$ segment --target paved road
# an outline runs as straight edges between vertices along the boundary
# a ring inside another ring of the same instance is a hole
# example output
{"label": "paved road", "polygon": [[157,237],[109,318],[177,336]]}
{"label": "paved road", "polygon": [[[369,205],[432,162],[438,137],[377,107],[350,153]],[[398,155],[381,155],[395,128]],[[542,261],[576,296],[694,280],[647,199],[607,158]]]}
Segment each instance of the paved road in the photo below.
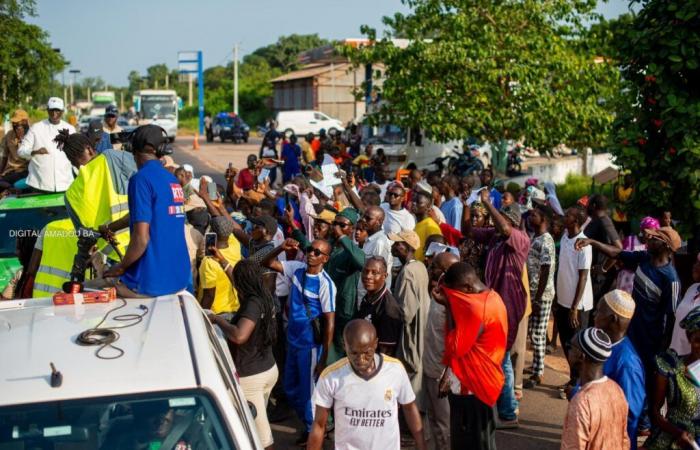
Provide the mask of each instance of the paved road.
{"label": "paved road", "polygon": [[[499,448],[518,450],[555,450],[559,448],[562,422],[566,411],[567,402],[559,398],[556,387],[565,383],[568,378],[564,373],[566,365],[560,350],[558,353],[547,357],[547,367],[544,384],[533,390],[525,390],[520,409],[520,428],[512,430],[505,430],[497,432],[497,444]],[[245,167],[245,160],[248,154],[258,152],[260,141],[254,138],[247,144],[238,144],[214,142],[210,144],[200,143],[200,150],[192,150],[193,139],[189,137],[178,137],[175,145],[173,157],[178,164],[190,163],[195,168],[195,176],[208,175],[223,185],[224,179],[223,175],[229,162],[233,163],[234,167],[241,168]],[[300,422],[295,419],[291,419],[279,424],[274,424],[273,429],[277,448],[292,448]]]}

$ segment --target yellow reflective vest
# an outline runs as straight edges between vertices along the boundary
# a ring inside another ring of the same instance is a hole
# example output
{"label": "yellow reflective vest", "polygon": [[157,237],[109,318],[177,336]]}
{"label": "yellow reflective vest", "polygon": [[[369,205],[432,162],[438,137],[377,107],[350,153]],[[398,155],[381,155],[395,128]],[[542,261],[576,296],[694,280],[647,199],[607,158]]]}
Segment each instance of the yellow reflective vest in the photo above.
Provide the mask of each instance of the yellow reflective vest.
{"label": "yellow reflective vest", "polygon": [[[35,281],[33,297],[45,297],[61,290],[64,282],[69,281],[75,255],[77,254],[77,241],[76,226],[96,230],[102,225],[112,223],[128,214],[128,195],[118,193],[113,182],[113,176],[105,155],[99,155],[80,168],[78,175],[66,192],[66,206],[69,210],[69,219],[53,222],[48,225],[44,236],[42,257]],[[118,255],[106,240],[98,239],[97,246],[99,251],[113,260],[118,261]],[[123,255],[129,242],[129,230],[127,229],[115,234],[119,249]]]}
{"label": "yellow reflective vest", "polygon": [[55,293],[61,291],[64,283],[70,279],[74,256],[77,252],[77,235],[71,219],[64,219],[48,223],[44,230],[41,262],[34,281],[32,298],[50,297]]}

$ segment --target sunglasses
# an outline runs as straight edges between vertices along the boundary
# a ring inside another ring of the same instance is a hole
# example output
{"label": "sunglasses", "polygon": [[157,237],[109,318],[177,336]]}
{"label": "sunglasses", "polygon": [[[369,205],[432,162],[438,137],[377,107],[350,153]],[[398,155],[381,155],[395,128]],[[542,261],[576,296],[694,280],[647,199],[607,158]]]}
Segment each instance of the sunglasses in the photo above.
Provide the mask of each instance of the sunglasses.
{"label": "sunglasses", "polygon": [[385,196],[393,198],[400,197],[402,194],[391,192],[387,192]]}
{"label": "sunglasses", "polygon": [[341,222],[334,221],[333,224],[335,226],[337,226],[344,229],[345,228],[351,226],[350,224]]}
{"label": "sunglasses", "polygon": [[320,249],[310,246],[306,248],[306,253],[308,254],[312,254],[317,257],[322,256],[320,255],[328,256],[328,254],[320,250]]}

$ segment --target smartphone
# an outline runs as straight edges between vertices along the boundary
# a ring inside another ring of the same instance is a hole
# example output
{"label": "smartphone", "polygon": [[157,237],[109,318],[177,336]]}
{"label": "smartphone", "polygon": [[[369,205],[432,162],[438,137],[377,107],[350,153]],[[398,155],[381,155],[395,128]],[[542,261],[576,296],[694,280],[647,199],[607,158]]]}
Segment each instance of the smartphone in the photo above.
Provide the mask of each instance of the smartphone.
{"label": "smartphone", "polygon": [[216,183],[212,182],[208,182],[208,188],[209,198],[212,200],[217,200],[218,198],[218,193]]}
{"label": "smartphone", "polygon": [[290,193],[285,191],[284,197],[285,203],[285,210],[289,209],[290,205],[289,194]]}
{"label": "smartphone", "polygon": [[217,237],[216,233],[208,232],[205,235],[205,255],[208,256],[212,256],[212,253],[210,249],[212,247],[216,247],[217,243]]}

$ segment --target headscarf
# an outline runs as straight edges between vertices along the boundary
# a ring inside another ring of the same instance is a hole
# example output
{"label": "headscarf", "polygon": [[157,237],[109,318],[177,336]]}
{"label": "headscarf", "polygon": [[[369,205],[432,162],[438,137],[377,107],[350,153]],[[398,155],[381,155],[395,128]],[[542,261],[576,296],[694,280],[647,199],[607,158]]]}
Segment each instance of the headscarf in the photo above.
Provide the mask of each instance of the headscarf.
{"label": "headscarf", "polygon": [[653,217],[648,216],[643,218],[640,222],[640,231],[644,231],[646,229],[653,229],[655,230],[660,228],[660,223],[657,219]]}
{"label": "headscarf", "polygon": [[556,188],[554,182],[548,181],[544,183],[546,195],[546,200],[554,212],[558,215],[563,216],[564,212],[562,208],[556,193]]}

